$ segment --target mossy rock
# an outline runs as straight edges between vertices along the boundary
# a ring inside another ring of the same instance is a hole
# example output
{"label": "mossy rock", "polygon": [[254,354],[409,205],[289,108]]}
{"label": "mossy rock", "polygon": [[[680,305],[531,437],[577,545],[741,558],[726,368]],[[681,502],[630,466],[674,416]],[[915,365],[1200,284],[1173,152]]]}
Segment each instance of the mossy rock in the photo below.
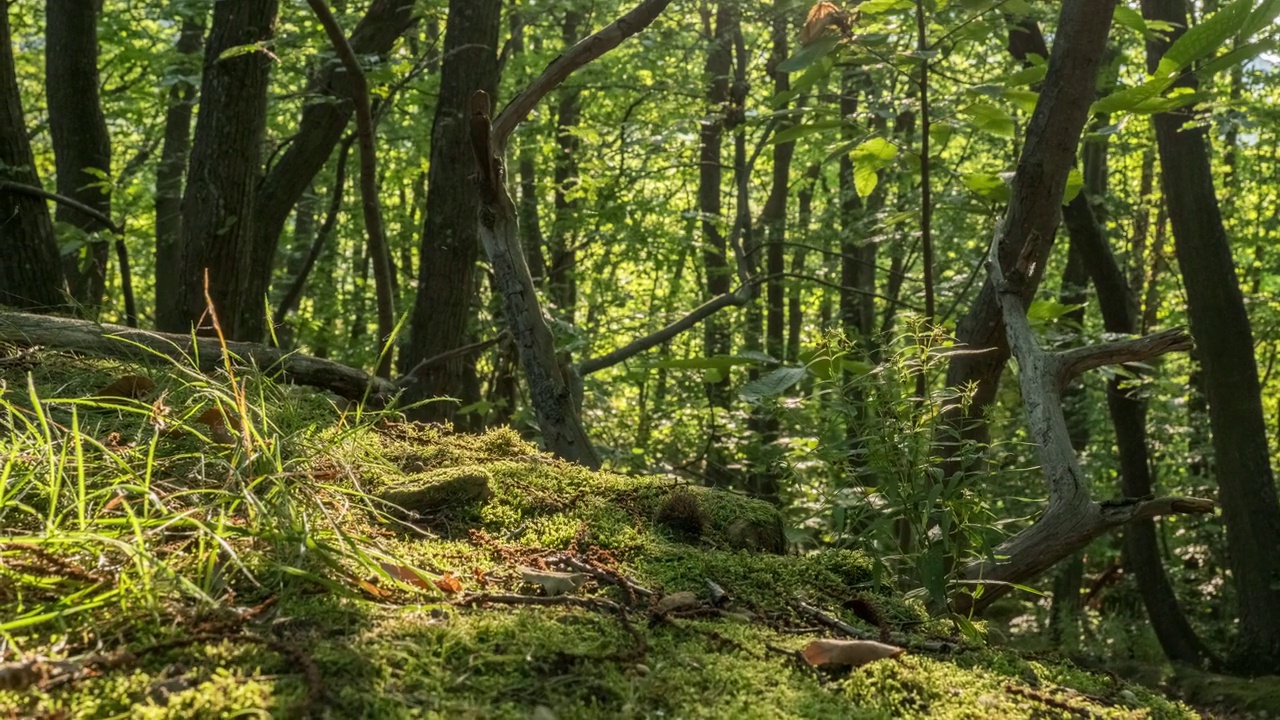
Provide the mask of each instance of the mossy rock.
{"label": "mossy rock", "polygon": [[462,466],[454,468],[445,468],[412,476],[404,483],[387,488],[375,495],[390,506],[393,513],[401,517],[418,518],[432,514],[474,507],[487,501],[492,495],[490,487],[491,475],[481,466]]}

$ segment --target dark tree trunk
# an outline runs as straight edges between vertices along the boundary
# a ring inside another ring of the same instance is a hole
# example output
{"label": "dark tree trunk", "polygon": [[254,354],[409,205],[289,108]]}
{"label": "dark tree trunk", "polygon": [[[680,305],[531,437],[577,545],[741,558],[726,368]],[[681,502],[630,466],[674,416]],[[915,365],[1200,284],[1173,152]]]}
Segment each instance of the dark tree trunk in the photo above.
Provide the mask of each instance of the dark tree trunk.
{"label": "dark tree trunk", "polygon": [[[306,103],[293,141],[267,173],[257,188],[250,264],[254,272],[248,275],[245,283],[246,307],[240,321],[247,338],[256,339],[264,333],[263,298],[269,290],[280,236],[295,205],[329,158],[352,117],[351,83],[339,60],[335,58],[318,69],[308,82],[306,95],[333,98],[332,102],[321,101]],[[411,23],[414,0],[374,0],[365,15],[350,34],[349,43],[357,57],[385,56]]]}
{"label": "dark tree trunk", "polygon": [[[793,252],[791,263],[791,273],[798,276],[803,275],[806,262],[806,249],[804,245],[810,242],[809,232],[815,187],[821,166],[813,163],[806,171],[804,181],[797,194],[797,224],[795,236],[800,240]],[[802,283],[792,282],[788,291],[786,360],[793,363],[798,362],[799,358],[804,317],[802,307]]]}
{"label": "dark tree trunk", "polygon": [[[0,304],[40,311],[58,309],[65,305],[63,274],[53,229],[45,199],[0,188]],[[8,20],[8,0],[0,0],[0,183],[8,182],[41,188],[25,125],[14,62],[12,37]]]}
{"label": "dark tree trunk", "polygon": [[[1094,85],[1105,47],[1114,1],[1064,2],[1044,85],[1052,93],[1041,93],[1031,119],[1013,183],[1011,200],[999,236],[1001,264],[1010,268],[1021,254],[1037,259],[1035,275],[1026,283],[1022,294],[1028,302],[1040,283],[1046,258],[1058,229],[1064,187],[1094,95]],[[967,313],[957,323],[956,338],[968,347],[989,351],[958,356],[950,360],[946,379],[948,387],[976,386],[972,402],[964,410],[957,408],[947,413],[943,444],[948,445],[957,436],[984,444],[988,439],[988,427],[982,414],[995,398],[999,379],[1010,353],[995,288],[988,277]],[[943,470],[947,476],[961,469],[951,464]],[[1079,22],[1078,13],[1086,13],[1092,22]],[[944,457],[954,454],[952,448],[942,448]]]}
{"label": "dark tree trunk", "polygon": [[[732,275],[728,261],[726,240],[721,229],[722,217],[722,187],[721,145],[729,96],[729,85],[732,62],[732,29],[734,20],[732,8],[726,0],[716,3],[713,31],[710,18],[704,16],[704,29],[711,35],[705,67],[708,108],[700,129],[700,157],[698,198],[702,232],[703,260],[707,282],[706,298],[715,298],[730,291]],[[704,352],[707,357],[728,354],[731,350],[731,334],[726,318],[713,316],[704,323]],[[713,408],[727,408],[729,404],[728,376],[707,386],[708,395]],[[711,445],[719,447],[714,437]]]}
{"label": "dark tree trunk", "polygon": [[168,70],[175,78],[169,92],[160,159],[156,171],[155,214],[155,315],[157,327],[180,327],[186,318],[178,299],[180,295],[180,278],[183,181],[190,147],[190,133],[197,88],[181,78],[194,75],[199,66],[206,16],[201,14],[183,16],[181,33],[177,42],[178,65]]}
{"label": "dark tree trunk", "polygon": [[[55,158],[56,192],[110,216],[111,145],[99,97],[97,21],[97,3],[81,0],[46,0],[46,88],[50,132]],[[56,220],[83,231],[87,242],[64,257],[64,272],[72,299],[91,316],[102,301],[110,243],[103,235],[108,229],[101,221],[63,204],[58,204]]]}
{"label": "dark tree trunk", "polygon": [[[206,313],[205,283],[224,333],[230,338],[257,340],[257,335],[237,327],[241,317],[266,312],[262,295],[247,296],[247,278],[254,273],[270,272],[252,264],[252,253],[256,186],[258,182],[266,114],[268,80],[272,60],[264,49],[223,58],[221,54],[230,49],[270,41],[275,33],[277,0],[224,0],[215,5],[203,68],[200,103],[183,202],[179,302],[183,315],[180,324],[160,326],[163,331],[186,332]],[[200,332],[209,333],[208,321],[201,323]]]}
{"label": "dark tree trunk", "polygon": [[[401,359],[405,370],[428,358],[466,345],[468,327],[475,315],[477,290],[475,267],[480,250],[477,222],[479,199],[474,191],[475,159],[469,142],[468,109],[471,97],[478,89],[493,94],[498,78],[497,54],[502,2],[498,0],[451,0],[446,27],[440,91],[432,130],[426,216],[421,239],[418,286],[408,345]],[[472,360],[460,355],[425,369],[405,394],[410,402],[443,395],[461,398],[466,405],[475,400],[467,394],[464,365]],[[421,407],[420,419],[439,421],[452,419],[457,406],[452,403],[431,403]]]}
{"label": "dark tree trunk", "polygon": [[[782,359],[786,352],[785,335],[786,331],[785,322],[786,301],[784,284],[786,227],[791,165],[795,147],[795,141],[774,144],[773,153],[772,185],[761,215],[761,221],[766,237],[766,353],[777,359]],[[775,96],[790,90],[789,74],[775,68],[788,57],[788,20],[784,1],[775,4],[775,13],[772,23],[772,50],[769,63],[769,71],[774,77],[773,91]],[[779,129],[790,126],[784,123]]]}
{"label": "dark tree trunk", "polygon": [[[556,158],[553,167],[555,221],[548,244],[550,253],[548,273],[547,291],[555,310],[563,321],[571,325],[575,324],[575,309],[577,297],[576,272],[576,247],[578,240],[574,229],[579,222],[578,213],[579,202],[572,196],[578,185],[578,138],[575,134],[581,118],[580,91],[576,88],[562,86],[556,114]],[[561,29],[563,47],[568,48],[578,41],[583,16],[580,12],[569,8],[565,13]],[[562,357],[562,362],[568,362],[568,357]]]}
{"label": "dark tree trunk", "polygon": [[[1182,127],[1194,117],[1189,109],[1154,117],[1162,170],[1162,185],[1168,206],[1175,247],[1186,292],[1191,329],[1203,366],[1218,481],[1231,566],[1240,608],[1240,626],[1229,662],[1243,672],[1280,673],[1280,509],[1268,448],[1252,334],[1214,188],[1205,127]],[[1142,0],[1144,17],[1186,26],[1186,6],[1184,0]],[[1168,39],[1148,43],[1148,66],[1154,69],[1168,44],[1181,33],[1176,29]],[[1193,85],[1194,75],[1186,73],[1179,83]]]}

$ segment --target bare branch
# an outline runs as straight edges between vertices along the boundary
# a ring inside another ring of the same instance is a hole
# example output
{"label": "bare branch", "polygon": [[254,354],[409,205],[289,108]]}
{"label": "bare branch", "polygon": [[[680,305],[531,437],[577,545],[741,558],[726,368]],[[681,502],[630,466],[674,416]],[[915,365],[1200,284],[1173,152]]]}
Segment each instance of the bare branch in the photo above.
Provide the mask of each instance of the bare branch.
{"label": "bare branch", "polygon": [[659,330],[637,339],[625,346],[605,355],[583,361],[578,368],[580,375],[586,375],[613,366],[676,336],[722,309],[727,307],[744,305],[748,299],[737,292],[732,292],[715,297],[687,314],[683,317]]}
{"label": "bare branch", "polygon": [[1188,351],[1193,347],[1193,341],[1184,328],[1178,327],[1143,337],[1066,350],[1054,356],[1057,364],[1058,381],[1063,387],[1076,376],[1088,370],[1107,365],[1145,361],[1171,352]]}
{"label": "bare branch", "polygon": [[98,210],[76,200],[60,194],[22,183],[7,181],[0,181],[0,191],[7,191],[24,194],[55,202],[76,210],[97,220],[105,225],[107,229],[116,235],[124,235],[124,230],[121,226],[117,225],[105,214]]}
{"label": "bare branch", "polygon": [[646,28],[670,4],[671,0],[645,0],[635,8],[611,24],[574,45],[550,63],[542,74],[511,100],[493,122],[492,131],[493,150],[499,154],[503,153],[509,136],[541,99],[561,84],[575,71],[593,61],[618,45],[624,40]]}

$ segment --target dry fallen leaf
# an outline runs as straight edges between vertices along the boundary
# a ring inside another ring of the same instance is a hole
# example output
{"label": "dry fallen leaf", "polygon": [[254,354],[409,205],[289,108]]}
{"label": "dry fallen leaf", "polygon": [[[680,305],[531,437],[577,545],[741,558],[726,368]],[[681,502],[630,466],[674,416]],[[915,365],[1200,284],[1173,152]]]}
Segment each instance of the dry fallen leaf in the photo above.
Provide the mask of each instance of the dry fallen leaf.
{"label": "dry fallen leaf", "polygon": [[519,570],[524,581],[533,584],[540,585],[547,596],[555,596],[570,593],[582,585],[587,576],[581,573],[568,573],[536,570],[532,568],[520,567]]}
{"label": "dry fallen leaf", "polygon": [[658,601],[654,606],[652,611],[654,615],[663,615],[675,611],[688,609],[697,606],[698,600],[695,593],[687,591],[683,591],[667,595]]}
{"label": "dry fallen leaf", "polygon": [[434,585],[439,589],[447,594],[455,594],[461,592],[463,588],[461,581],[452,572],[445,572],[442,577],[434,581]]}
{"label": "dry fallen leaf", "polygon": [[803,648],[801,652],[807,662],[812,666],[836,665],[858,667],[865,665],[873,661],[898,657],[906,651],[902,648],[868,640],[846,640],[821,639],[812,641]]}
{"label": "dry fallen leaf", "polygon": [[142,399],[155,388],[155,383],[149,378],[139,375],[125,375],[118,378],[95,393],[95,397],[109,397],[131,399]]}
{"label": "dry fallen leaf", "polygon": [[206,425],[209,429],[213,440],[221,444],[234,444],[235,438],[227,428],[225,416],[218,407],[214,406],[207,409],[196,418],[195,422]]}
{"label": "dry fallen leaf", "polygon": [[430,589],[434,587],[432,583],[425,579],[417,572],[413,569],[407,566],[386,562],[379,562],[380,567],[389,575],[394,579],[412,586],[424,589]]}

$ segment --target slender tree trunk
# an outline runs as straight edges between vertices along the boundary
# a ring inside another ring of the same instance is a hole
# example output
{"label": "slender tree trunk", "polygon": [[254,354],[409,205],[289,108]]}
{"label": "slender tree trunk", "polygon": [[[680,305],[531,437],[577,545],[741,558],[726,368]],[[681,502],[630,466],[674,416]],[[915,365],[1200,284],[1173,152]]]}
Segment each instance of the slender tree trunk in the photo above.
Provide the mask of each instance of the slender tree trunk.
{"label": "slender tree trunk", "polygon": [[[813,164],[806,170],[805,179],[797,194],[797,228],[796,236],[800,243],[794,248],[791,261],[791,273],[798,276],[804,274],[807,250],[803,245],[810,243],[809,229],[811,224],[813,196],[817,178],[821,168],[819,164]],[[802,304],[802,283],[792,282],[788,290],[786,360],[793,363],[799,361],[804,318]]]}
{"label": "slender tree trunk", "polygon": [[[269,42],[274,36],[277,0],[223,0],[215,5],[203,68],[200,103],[183,202],[179,302],[183,322],[159,329],[186,333],[206,312],[206,286],[224,333],[232,339],[258,340],[257,334],[242,331],[237,325],[242,316],[266,313],[262,295],[246,296],[246,277],[265,270],[251,266],[256,187],[259,179],[271,59],[264,49],[222,58],[223,52],[249,44]],[[200,323],[199,333],[210,333],[210,323]]]}
{"label": "slender tree trunk", "polygon": [[[1240,609],[1240,625],[1229,662],[1241,671],[1280,674],[1280,507],[1271,464],[1251,329],[1216,196],[1204,127],[1183,127],[1194,117],[1190,108],[1154,117],[1162,170],[1162,183],[1173,229],[1175,249],[1187,295],[1189,319],[1203,365],[1221,506],[1225,521],[1230,563]],[[1142,0],[1143,13],[1148,20],[1164,20],[1181,29],[1186,23],[1185,0]],[[1176,28],[1168,39],[1148,42],[1148,66],[1154,69],[1167,46],[1181,34]],[[1194,76],[1188,72],[1178,83],[1193,86]]]}
{"label": "slender tree trunk", "polygon": [[[54,310],[65,306],[63,274],[52,224],[45,199],[0,188],[0,304],[38,311]],[[16,183],[37,188],[41,187],[26,129],[14,62],[12,37],[8,20],[9,0],[0,0],[0,183]]]}
{"label": "slender tree trunk", "polygon": [[[50,132],[55,158],[56,192],[110,216],[111,146],[99,96],[97,20],[99,4],[86,0],[46,0],[46,87]],[[79,229],[85,236],[86,244],[64,258],[64,271],[73,300],[93,316],[103,297],[110,243],[104,236],[108,229],[100,220],[60,203],[56,211],[56,221]]]}
{"label": "slender tree trunk", "polygon": [[[175,77],[169,91],[160,159],[156,171],[155,210],[155,311],[156,325],[162,327],[180,327],[185,318],[179,302],[183,182],[190,148],[190,133],[197,88],[182,78],[195,75],[199,67],[206,13],[182,14],[182,26],[176,46],[178,64],[166,71]],[[176,2],[174,6],[185,6],[184,2]]]}
{"label": "slender tree trunk", "polygon": [[[553,168],[554,196],[554,222],[548,244],[550,254],[547,281],[547,292],[560,319],[570,325],[574,325],[577,296],[576,268],[578,238],[574,228],[581,222],[578,216],[580,203],[574,195],[579,184],[578,161],[579,142],[576,134],[581,118],[580,92],[577,88],[561,86],[558,91],[560,96],[556,113],[555,138],[557,151]],[[579,39],[582,13],[571,8],[566,11],[561,27],[561,35],[564,48],[569,48]],[[561,362],[568,362],[569,358],[562,354]]]}
{"label": "slender tree trunk", "polygon": [[[451,0],[446,27],[440,91],[432,129],[426,215],[421,238],[417,297],[410,328],[410,339],[401,360],[405,370],[426,359],[466,345],[468,330],[476,311],[477,289],[475,268],[480,248],[476,219],[480,204],[473,186],[475,159],[469,142],[468,109],[472,95],[478,88],[492,94],[498,81],[497,53],[502,0]],[[459,356],[425,369],[405,394],[410,402],[438,396],[458,397],[467,405],[476,399],[467,395],[463,366],[472,360]],[[457,406],[452,403],[430,403],[420,408],[420,419],[437,421],[452,420]]]}
{"label": "slender tree trunk", "polygon": [[[704,9],[704,29],[711,38],[705,68],[708,109],[701,126],[699,182],[698,197],[702,231],[703,261],[707,282],[706,298],[714,298],[730,291],[732,278],[727,252],[727,243],[722,231],[722,187],[721,145],[729,96],[729,85],[732,68],[732,27],[735,19],[728,1],[716,2],[714,31]],[[704,351],[707,357],[731,353],[731,332],[724,317],[710,317],[704,324]],[[728,376],[708,384],[708,395],[713,408],[727,408],[729,404]],[[719,444],[712,438],[713,447]]]}

